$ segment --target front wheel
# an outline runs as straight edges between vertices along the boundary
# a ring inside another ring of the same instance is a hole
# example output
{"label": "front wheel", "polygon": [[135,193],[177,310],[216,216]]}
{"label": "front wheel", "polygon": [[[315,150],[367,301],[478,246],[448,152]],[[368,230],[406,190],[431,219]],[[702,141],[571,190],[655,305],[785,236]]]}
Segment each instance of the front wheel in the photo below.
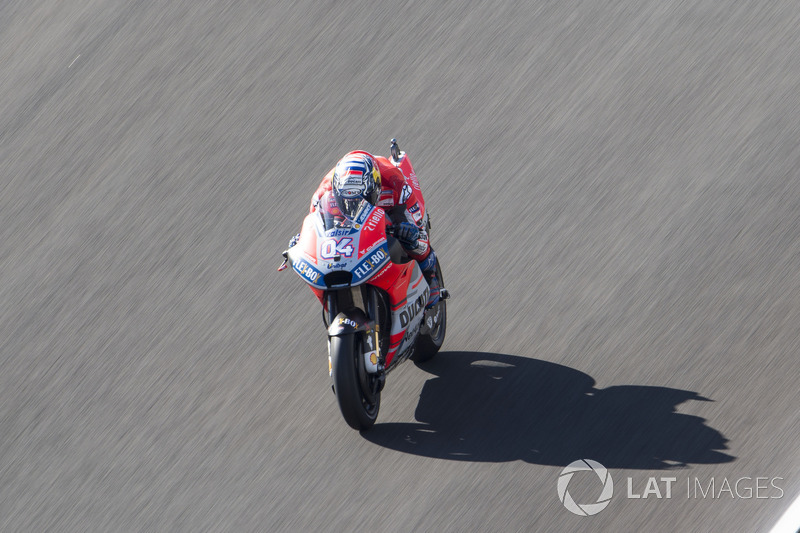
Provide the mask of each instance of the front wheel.
{"label": "front wheel", "polygon": [[362,353],[361,338],[356,333],[339,336],[335,336],[330,339],[331,375],[333,382],[334,392],[337,398],[342,415],[349,426],[357,430],[367,429],[374,425],[378,414],[380,403],[380,388],[375,375],[368,374],[365,369]]}

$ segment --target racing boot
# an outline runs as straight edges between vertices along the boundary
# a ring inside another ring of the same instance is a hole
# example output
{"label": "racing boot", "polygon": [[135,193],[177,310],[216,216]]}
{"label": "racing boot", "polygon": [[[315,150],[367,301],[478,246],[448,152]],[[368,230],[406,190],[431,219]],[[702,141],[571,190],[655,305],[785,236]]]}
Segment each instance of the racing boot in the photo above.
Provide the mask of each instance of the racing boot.
{"label": "racing boot", "polygon": [[420,262],[420,266],[423,273],[429,286],[429,297],[425,308],[428,309],[432,307],[438,303],[440,299],[440,286],[437,274],[436,273],[436,265],[437,263],[434,251],[432,249],[426,258]]}

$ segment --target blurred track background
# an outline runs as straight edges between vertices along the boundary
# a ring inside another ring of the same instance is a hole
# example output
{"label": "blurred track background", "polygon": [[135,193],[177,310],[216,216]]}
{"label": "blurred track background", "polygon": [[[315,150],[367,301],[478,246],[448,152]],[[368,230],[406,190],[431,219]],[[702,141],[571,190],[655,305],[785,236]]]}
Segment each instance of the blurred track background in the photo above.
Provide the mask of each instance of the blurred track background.
{"label": "blurred track background", "polygon": [[[348,2],[10,0],[0,3],[0,529],[6,531],[767,531],[800,492],[800,421],[797,392],[800,309],[800,7],[795,1],[703,0]],[[410,154],[432,214],[432,236],[451,294],[447,340],[440,356],[427,366],[403,365],[388,378],[378,425],[363,436],[345,426],[330,389],[323,330],[315,298],[292,271],[276,274],[281,252],[301,224],[313,188],[340,156],[355,147],[386,155],[391,136]],[[555,485],[562,467],[584,457],[609,466],[617,491],[608,508],[594,517],[572,516],[559,501]],[[766,498],[687,498],[685,481],[783,477]],[[649,476],[678,478],[673,499],[627,499],[625,479],[641,494]]]}

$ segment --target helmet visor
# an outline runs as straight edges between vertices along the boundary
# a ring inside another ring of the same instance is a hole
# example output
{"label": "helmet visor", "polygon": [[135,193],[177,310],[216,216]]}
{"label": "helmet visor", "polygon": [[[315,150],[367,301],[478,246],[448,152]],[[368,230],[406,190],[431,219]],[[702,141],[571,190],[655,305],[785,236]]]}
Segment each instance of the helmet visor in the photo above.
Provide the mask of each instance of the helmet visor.
{"label": "helmet visor", "polygon": [[361,195],[353,197],[349,197],[338,192],[334,194],[337,206],[343,215],[352,221],[364,205],[369,202]]}

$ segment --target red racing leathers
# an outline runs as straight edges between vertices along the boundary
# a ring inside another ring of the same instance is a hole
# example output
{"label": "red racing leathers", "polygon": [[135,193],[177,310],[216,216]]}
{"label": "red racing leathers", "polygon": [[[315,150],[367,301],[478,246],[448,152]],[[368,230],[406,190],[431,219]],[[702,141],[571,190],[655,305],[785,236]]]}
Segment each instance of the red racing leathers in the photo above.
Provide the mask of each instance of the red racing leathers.
{"label": "red racing leathers", "polygon": [[[387,213],[387,224],[391,223],[388,213],[393,207],[404,206],[403,213],[406,221],[416,226],[419,230],[419,237],[417,247],[412,250],[407,250],[408,254],[419,262],[424,261],[429,255],[431,251],[429,239],[422,214],[422,199],[419,194],[407,181],[400,169],[396,167],[385,157],[372,155],[362,151],[354,151],[346,155],[359,153],[368,154],[375,162],[381,175],[381,191],[377,206],[383,208]],[[327,173],[311,200],[310,212],[314,211],[320,198],[332,188],[331,181],[335,168]],[[394,223],[403,222],[395,219]]]}

